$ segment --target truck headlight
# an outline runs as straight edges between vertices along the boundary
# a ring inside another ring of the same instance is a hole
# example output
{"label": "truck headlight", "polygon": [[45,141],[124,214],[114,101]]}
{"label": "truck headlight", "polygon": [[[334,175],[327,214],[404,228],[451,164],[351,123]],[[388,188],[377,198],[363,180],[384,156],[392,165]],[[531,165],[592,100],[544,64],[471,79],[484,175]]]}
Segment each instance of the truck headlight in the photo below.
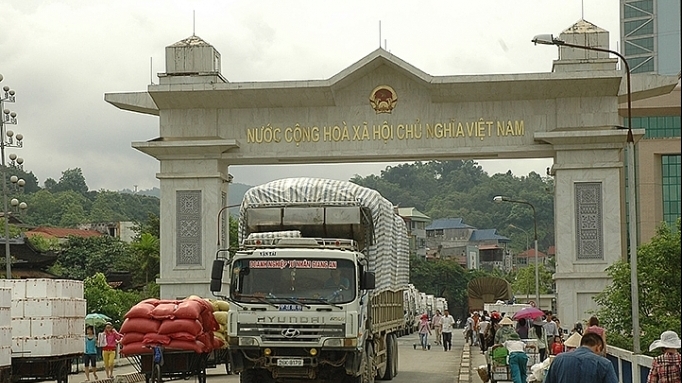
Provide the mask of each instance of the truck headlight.
{"label": "truck headlight", "polygon": [[240,337],[239,340],[239,345],[242,346],[257,346],[258,344],[258,342],[256,338],[250,337]]}
{"label": "truck headlight", "polygon": [[323,347],[356,347],[357,345],[357,338],[329,338],[328,340],[327,338],[323,344]]}

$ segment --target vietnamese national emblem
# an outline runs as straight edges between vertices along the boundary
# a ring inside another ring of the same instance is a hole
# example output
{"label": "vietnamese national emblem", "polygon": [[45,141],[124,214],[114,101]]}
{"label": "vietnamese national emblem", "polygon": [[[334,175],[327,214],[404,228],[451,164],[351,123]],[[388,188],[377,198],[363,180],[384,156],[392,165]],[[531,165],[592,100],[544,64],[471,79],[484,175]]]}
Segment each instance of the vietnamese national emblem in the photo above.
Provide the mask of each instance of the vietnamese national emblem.
{"label": "vietnamese national emblem", "polygon": [[380,85],[375,88],[371,93],[369,98],[370,104],[377,114],[382,113],[391,113],[394,108],[398,100],[396,92],[390,86],[384,85]]}

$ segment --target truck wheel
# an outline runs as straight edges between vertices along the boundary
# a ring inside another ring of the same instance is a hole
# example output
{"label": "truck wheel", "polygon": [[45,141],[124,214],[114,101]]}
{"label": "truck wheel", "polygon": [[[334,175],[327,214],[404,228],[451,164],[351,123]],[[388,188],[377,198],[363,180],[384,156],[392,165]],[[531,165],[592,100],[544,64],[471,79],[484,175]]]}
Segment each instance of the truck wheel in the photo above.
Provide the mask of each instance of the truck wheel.
{"label": "truck wheel", "polygon": [[399,360],[399,355],[397,338],[394,336],[392,336],[392,340],[393,354],[392,358],[393,360],[392,367],[393,373],[393,377],[397,376],[398,372]]}
{"label": "truck wheel", "polygon": [[368,343],[365,357],[366,359],[365,367],[364,371],[362,375],[363,379],[362,378],[362,383],[375,383],[376,372],[374,364],[374,358],[375,358],[373,345],[369,344]]}
{"label": "truck wheel", "polygon": [[392,380],[394,375],[393,373],[394,367],[394,351],[393,346],[395,342],[392,334],[386,334],[385,346],[386,356],[385,365],[384,369],[379,371],[379,380]]}

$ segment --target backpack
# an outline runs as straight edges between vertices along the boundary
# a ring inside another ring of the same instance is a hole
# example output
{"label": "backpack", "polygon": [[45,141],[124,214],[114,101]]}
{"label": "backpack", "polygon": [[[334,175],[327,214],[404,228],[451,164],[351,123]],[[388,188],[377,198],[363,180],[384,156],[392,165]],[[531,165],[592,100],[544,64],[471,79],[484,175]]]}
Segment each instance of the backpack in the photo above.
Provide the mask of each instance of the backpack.
{"label": "backpack", "polygon": [[491,357],[494,365],[501,366],[505,366],[507,365],[507,361],[508,351],[505,347],[496,347],[495,348],[491,350]]}

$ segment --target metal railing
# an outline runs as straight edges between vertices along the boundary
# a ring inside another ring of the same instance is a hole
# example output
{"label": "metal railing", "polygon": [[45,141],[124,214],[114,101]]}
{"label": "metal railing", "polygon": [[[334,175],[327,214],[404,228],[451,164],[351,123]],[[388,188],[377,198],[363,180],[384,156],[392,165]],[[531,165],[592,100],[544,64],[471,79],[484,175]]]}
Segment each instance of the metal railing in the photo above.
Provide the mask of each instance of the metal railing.
{"label": "metal railing", "polygon": [[645,383],[651,366],[653,358],[652,357],[640,354],[635,354],[631,351],[610,346],[607,346],[607,358],[610,360],[614,367],[620,383]]}

